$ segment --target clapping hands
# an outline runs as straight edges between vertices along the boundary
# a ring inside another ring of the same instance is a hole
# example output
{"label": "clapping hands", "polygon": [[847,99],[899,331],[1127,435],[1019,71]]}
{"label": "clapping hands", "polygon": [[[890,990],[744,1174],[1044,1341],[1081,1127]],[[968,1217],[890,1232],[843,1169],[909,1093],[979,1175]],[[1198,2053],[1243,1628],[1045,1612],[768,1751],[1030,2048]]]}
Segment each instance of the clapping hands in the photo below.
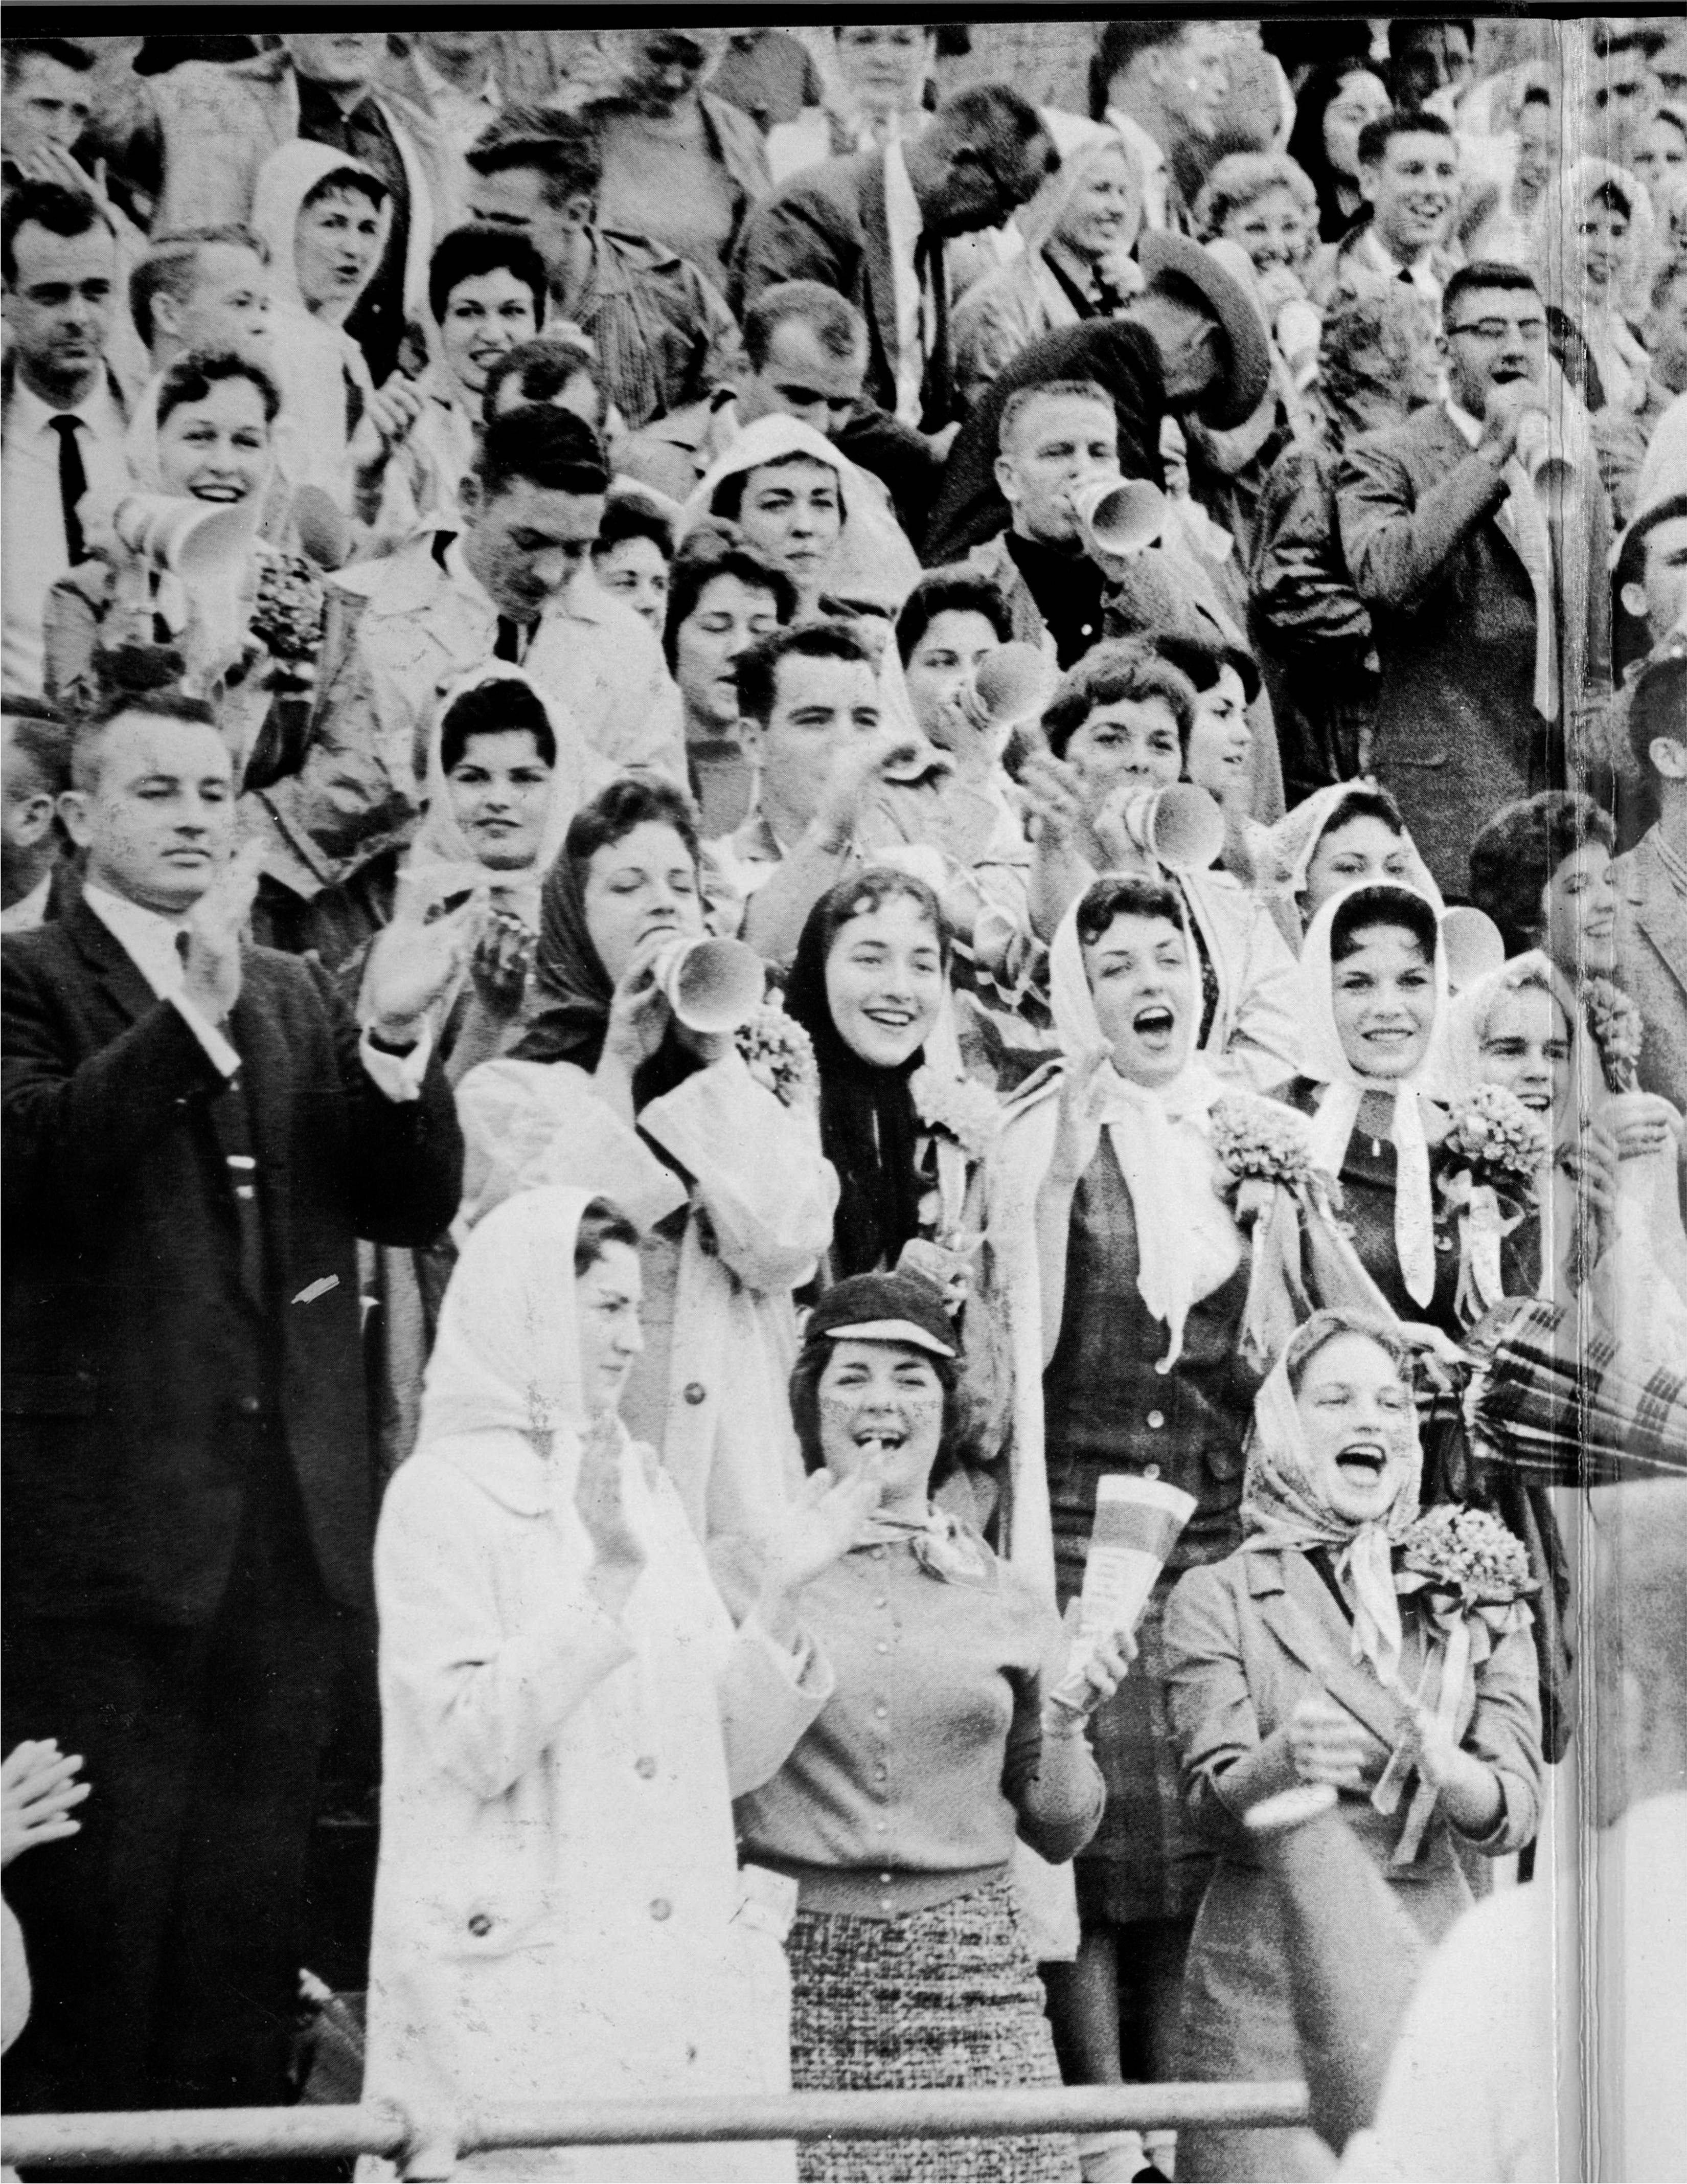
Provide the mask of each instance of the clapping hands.
{"label": "clapping hands", "polygon": [[393,920],[376,939],[366,962],[361,1008],[366,1024],[380,1043],[400,1049],[415,1044],[431,1009],[452,991],[465,968],[486,917],[486,890],[477,889],[457,908],[429,922],[414,893],[400,889]]}

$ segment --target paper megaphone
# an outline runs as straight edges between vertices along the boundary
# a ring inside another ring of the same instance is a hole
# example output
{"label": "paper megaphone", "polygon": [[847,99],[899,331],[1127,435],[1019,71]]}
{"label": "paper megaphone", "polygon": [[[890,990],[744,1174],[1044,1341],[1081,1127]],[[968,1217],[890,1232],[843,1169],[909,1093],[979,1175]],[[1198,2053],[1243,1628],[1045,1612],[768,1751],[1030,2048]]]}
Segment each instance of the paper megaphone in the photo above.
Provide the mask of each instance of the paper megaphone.
{"label": "paper megaphone", "polygon": [[173,573],[191,587],[237,577],[255,532],[259,509],[255,500],[231,504],[209,504],[187,497],[136,493],[124,497],[116,505],[112,525],[120,543],[155,568]]}
{"label": "paper megaphone", "polygon": [[1178,783],[1155,789],[1143,789],[1132,793],[1120,808],[1122,819],[1132,841],[1168,870],[1178,872],[1205,870],[1212,864],[1225,843],[1225,822],[1220,805],[1208,792],[1192,783]]}
{"label": "paper megaphone", "polygon": [[1072,495],[1072,504],[1079,520],[1088,548],[1114,557],[1127,557],[1139,553],[1161,538],[1166,518],[1166,498],[1158,488],[1147,480],[1117,478],[1082,488]]}
{"label": "paper megaphone", "polygon": [[1474,905],[1456,905],[1443,913],[1440,931],[1450,991],[1456,994],[1500,969],[1506,961],[1506,947],[1501,932],[1493,919]]}
{"label": "paper megaphone", "polygon": [[1017,641],[1006,643],[986,655],[977,666],[972,685],[972,710],[983,722],[1005,731],[1039,712],[1055,679],[1050,664],[1038,647]]}
{"label": "paper megaphone", "polygon": [[747,944],[724,938],[677,939],[660,952],[652,967],[654,980],[679,1022],[696,1032],[715,1034],[733,1031],[748,1021],[762,1001],[766,970],[761,958]]}

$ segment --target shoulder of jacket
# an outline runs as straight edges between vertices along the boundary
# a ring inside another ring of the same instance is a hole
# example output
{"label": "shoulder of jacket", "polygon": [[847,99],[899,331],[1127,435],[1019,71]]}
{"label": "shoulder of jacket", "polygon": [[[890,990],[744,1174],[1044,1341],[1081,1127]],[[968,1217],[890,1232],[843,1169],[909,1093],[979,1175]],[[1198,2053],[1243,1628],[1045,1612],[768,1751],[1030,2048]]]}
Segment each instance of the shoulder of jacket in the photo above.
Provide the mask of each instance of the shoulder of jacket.
{"label": "shoulder of jacket", "polygon": [[642,232],[607,227],[599,230],[599,239],[620,269],[637,274],[661,272],[682,277],[688,269],[688,262],[660,242]]}

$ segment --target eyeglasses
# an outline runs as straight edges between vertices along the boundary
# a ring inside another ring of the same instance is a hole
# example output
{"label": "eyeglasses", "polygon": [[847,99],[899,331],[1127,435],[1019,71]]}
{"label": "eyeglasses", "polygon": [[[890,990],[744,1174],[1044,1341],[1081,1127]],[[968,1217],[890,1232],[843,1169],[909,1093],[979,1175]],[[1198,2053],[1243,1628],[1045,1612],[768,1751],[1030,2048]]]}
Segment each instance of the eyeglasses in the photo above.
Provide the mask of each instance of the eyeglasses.
{"label": "eyeglasses", "polygon": [[1526,341],[1534,341],[1546,333],[1546,323],[1544,318],[1536,317],[1521,320],[1489,319],[1447,328],[1448,337],[1467,335],[1484,343],[1497,343],[1512,333]]}

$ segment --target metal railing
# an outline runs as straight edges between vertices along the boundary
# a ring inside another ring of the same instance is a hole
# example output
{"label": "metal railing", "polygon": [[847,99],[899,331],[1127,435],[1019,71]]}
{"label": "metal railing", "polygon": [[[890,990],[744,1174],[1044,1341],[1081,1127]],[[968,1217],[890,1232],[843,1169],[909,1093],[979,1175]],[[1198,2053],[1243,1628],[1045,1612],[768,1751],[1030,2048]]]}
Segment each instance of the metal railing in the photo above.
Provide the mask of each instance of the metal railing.
{"label": "metal railing", "polygon": [[411,2118],[386,2104],[8,2115],[0,2124],[0,2156],[14,2167],[156,2164],[370,2153],[393,2159],[409,2180],[449,2179],[465,2155],[523,2147],[868,2137],[920,2138],[1200,2127],[1291,2127],[1308,2122],[1306,2086],[1287,2083],[1182,2083],[1103,2087],[996,2088],[510,2103],[461,2114]]}

